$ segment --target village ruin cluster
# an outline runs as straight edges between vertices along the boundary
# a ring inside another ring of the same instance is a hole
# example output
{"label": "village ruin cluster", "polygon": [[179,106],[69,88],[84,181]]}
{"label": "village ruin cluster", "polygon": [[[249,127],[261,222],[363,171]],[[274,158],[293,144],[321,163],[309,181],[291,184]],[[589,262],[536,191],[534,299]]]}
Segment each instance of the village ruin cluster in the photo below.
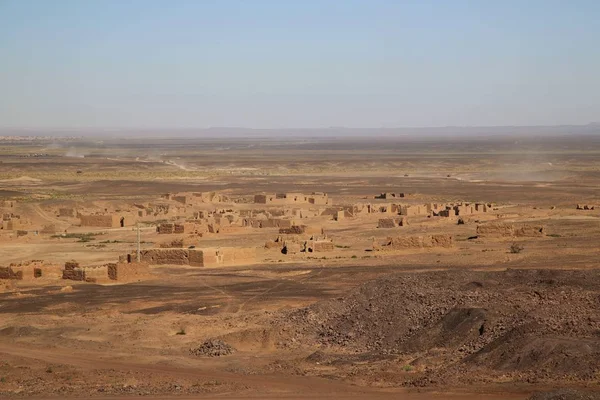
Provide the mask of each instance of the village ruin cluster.
{"label": "village ruin cluster", "polygon": [[[88,264],[68,259],[50,262],[24,260],[0,268],[0,278],[7,279],[59,278],[85,282],[127,281],[147,277],[152,265],[186,265],[192,267],[216,267],[259,264],[271,260],[305,260],[310,256],[342,258],[347,237],[338,231],[340,227],[360,224],[367,227],[362,232],[373,231],[372,244],[350,255],[356,258],[365,252],[437,248],[451,249],[454,244],[451,225],[476,225],[476,236],[469,239],[491,238],[543,237],[544,226],[505,222],[501,212],[503,206],[487,202],[425,203],[407,193],[383,193],[354,202],[336,201],[325,192],[236,195],[219,192],[180,192],[157,195],[154,200],[143,202],[105,202],[101,205],[75,203],[37,206],[33,209],[52,217],[55,223],[43,225],[36,224],[25,213],[28,208],[13,200],[2,202],[3,216],[2,235],[10,240],[42,240],[63,242],[70,237],[92,239],[98,235],[109,237],[113,231],[129,235],[130,249],[116,258]],[[417,234],[409,230],[410,226],[423,228],[428,234]],[[594,206],[577,204],[576,210],[594,210]],[[244,242],[255,243],[263,238],[268,239],[258,245],[245,245]],[[143,240],[137,248],[138,233]],[[107,239],[105,245],[111,245],[111,240]]]}

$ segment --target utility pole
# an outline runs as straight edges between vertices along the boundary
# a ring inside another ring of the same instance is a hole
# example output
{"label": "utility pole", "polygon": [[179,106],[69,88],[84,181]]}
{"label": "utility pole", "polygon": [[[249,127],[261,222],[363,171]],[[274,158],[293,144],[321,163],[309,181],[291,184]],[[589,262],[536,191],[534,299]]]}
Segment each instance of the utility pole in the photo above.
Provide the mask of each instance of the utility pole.
{"label": "utility pole", "polygon": [[141,260],[141,256],[140,251],[141,251],[140,244],[140,229],[139,222],[136,223],[137,231],[137,261],[139,264]]}

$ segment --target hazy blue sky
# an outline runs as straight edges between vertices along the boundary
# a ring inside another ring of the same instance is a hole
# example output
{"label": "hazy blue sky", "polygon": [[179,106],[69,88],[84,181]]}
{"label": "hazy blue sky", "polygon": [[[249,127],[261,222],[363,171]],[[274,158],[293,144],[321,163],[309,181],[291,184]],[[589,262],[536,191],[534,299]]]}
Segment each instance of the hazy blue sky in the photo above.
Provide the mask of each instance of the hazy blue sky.
{"label": "hazy blue sky", "polygon": [[288,0],[188,0],[0,0],[0,127],[197,127],[220,126],[270,127],[388,127],[466,125],[581,124],[600,120],[600,0],[565,0],[439,0],[435,1],[369,0]]}

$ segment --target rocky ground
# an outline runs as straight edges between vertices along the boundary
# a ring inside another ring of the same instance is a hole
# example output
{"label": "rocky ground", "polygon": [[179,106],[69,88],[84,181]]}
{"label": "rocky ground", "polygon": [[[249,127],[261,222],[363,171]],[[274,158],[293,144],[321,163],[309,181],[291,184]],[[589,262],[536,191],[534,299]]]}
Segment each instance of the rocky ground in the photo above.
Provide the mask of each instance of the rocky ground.
{"label": "rocky ground", "polygon": [[[318,346],[320,350],[305,359],[307,368],[325,365],[344,365],[353,367],[342,368],[342,375],[353,374],[365,379],[371,373],[373,381],[381,371],[404,371],[395,380],[397,384],[412,386],[431,386],[460,385],[509,380],[514,382],[545,383],[557,382],[596,385],[600,377],[600,271],[508,270],[499,272],[454,271],[394,274],[365,284],[343,297],[318,303],[289,313],[275,323],[284,339],[278,343],[285,348],[303,347],[310,343]],[[359,360],[365,361],[366,365],[361,367]],[[375,363],[380,368],[372,370]]]}

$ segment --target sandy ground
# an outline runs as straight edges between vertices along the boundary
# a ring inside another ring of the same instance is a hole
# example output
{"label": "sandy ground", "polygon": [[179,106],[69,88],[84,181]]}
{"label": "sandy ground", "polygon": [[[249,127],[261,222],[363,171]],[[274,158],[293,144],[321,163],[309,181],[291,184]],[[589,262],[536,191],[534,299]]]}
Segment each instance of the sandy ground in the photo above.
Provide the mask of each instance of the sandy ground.
{"label": "sandy ground", "polygon": [[[589,211],[575,210],[575,204],[600,204],[600,142],[559,138],[540,143],[493,140],[487,142],[323,141],[264,143],[257,141],[227,142],[211,141],[105,142],[100,146],[88,141],[72,145],[87,157],[66,157],[65,150],[55,146],[45,151],[20,144],[0,155],[0,174],[4,198],[18,200],[17,211],[31,220],[29,235],[17,238],[15,232],[0,231],[0,255],[3,265],[37,259],[59,265],[72,258],[86,265],[101,265],[135,249],[136,232],[131,228],[89,228],[76,226],[78,220],[56,217],[55,207],[94,204],[99,210],[107,205],[156,200],[163,192],[219,190],[236,197],[262,192],[328,192],[336,204],[366,201],[377,203],[372,196],[387,191],[411,193],[405,203],[480,201],[495,203],[495,211],[467,218],[463,226],[452,220],[432,220],[425,217],[411,218],[408,228],[377,229],[378,215],[335,222],[328,217],[309,218],[306,223],[323,226],[338,247],[330,254],[285,256],[276,250],[263,250],[264,243],[277,237],[277,229],[258,229],[196,238],[196,246],[254,246],[260,248],[256,264],[216,269],[202,269],[180,266],[155,266],[143,281],[125,284],[71,282],[51,279],[0,282],[0,397],[43,398],[126,398],[143,395],[152,398],[321,398],[480,399],[525,399],[533,392],[566,386],[597,390],[600,376],[583,382],[556,381],[531,383],[510,378],[470,384],[449,383],[412,388],[402,384],[416,372],[401,371],[369,381],[346,372],[367,366],[375,376],[382,363],[358,360],[337,367],[307,366],[303,360],[316,351],[328,349],[310,341],[291,346],[271,334],[273,323],[287,313],[344,297],[361,285],[397,272],[415,273],[437,271],[501,271],[512,269],[596,270],[600,257],[600,207]],[[374,241],[384,241],[389,235],[419,235],[442,233],[454,235],[453,248],[379,252],[370,251]],[[492,239],[475,238],[477,224],[498,220],[509,223],[543,224],[546,233],[540,237]],[[221,357],[193,357],[188,351],[217,336],[237,349],[233,354]],[[142,248],[152,248],[165,239],[151,225],[142,229]],[[59,237],[65,230],[69,233],[97,233],[87,242]],[[58,236],[33,233],[50,223],[56,225]],[[515,240],[525,249],[516,255],[508,250]],[[48,151],[49,157],[31,158],[22,155]],[[230,206],[240,209],[253,206],[241,203]]]}

